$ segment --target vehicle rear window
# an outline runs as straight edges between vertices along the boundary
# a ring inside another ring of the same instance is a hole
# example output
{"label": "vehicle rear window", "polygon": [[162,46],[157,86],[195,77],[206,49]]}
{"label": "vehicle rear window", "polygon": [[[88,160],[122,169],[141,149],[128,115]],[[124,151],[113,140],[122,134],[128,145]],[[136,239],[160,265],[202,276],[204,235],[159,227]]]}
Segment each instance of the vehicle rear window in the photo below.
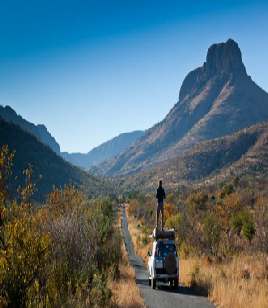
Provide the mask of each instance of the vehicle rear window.
{"label": "vehicle rear window", "polygon": [[161,242],[160,241],[157,245],[156,250],[156,255],[159,257],[164,257],[170,254],[171,253],[175,255],[177,255],[176,250],[176,248],[174,244],[165,243]]}

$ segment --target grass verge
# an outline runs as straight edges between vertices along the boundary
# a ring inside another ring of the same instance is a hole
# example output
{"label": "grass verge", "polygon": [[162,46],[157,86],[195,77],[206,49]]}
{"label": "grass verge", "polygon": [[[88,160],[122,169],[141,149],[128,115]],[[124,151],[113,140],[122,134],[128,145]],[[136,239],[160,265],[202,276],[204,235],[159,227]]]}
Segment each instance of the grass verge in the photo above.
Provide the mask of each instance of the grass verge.
{"label": "grass verge", "polygon": [[[129,265],[127,253],[124,245],[122,243],[121,250],[122,259],[119,266],[120,276],[118,280],[109,282],[109,287],[112,291],[112,298],[114,303],[116,303],[117,307],[122,308],[145,308],[144,302],[140,294],[139,288],[137,286],[135,280],[135,273],[133,268]],[[121,225],[121,213],[119,213],[119,219],[118,224]]]}

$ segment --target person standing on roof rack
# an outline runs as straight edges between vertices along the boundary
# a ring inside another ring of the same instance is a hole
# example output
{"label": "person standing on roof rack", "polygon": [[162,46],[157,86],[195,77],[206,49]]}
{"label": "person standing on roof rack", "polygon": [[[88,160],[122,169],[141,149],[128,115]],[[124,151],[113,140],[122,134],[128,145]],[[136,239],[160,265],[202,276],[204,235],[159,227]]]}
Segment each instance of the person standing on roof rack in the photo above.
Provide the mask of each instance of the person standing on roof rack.
{"label": "person standing on roof rack", "polygon": [[159,222],[159,217],[161,211],[161,228],[163,231],[164,225],[164,200],[166,197],[164,188],[162,186],[162,182],[160,179],[159,184],[159,185],[157,189],[156,198],[158,202],[157,206],[156,221],[156,227],[158,230]]}

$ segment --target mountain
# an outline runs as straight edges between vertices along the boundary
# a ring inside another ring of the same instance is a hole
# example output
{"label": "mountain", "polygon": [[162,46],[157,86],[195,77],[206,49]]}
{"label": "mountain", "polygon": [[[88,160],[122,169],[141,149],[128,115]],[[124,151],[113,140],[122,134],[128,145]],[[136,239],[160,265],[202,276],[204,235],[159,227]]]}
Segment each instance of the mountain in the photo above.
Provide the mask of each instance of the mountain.
{"label": "mountain", "polygon": [[49,132],[45,126],[41,124],[36,125],[30,122],[23,118],[19,115],[9,106],[4,106],[6,107],[0,105],[0,118],[10,123],[12,123],[20,127],[20,128],[36,137],[39,141],[48,146],[56,153],[61,156],[67,161],[71,163],[76,166],[89,170],[91,166],[95,166],[106,160],[110,159],[124,151],[145,133],[142,131],[135,131],[128,133],[124,133],[108,141],[93,149],[87,153],[69,153],[60,151],[60,146],[55,139]]}
{"label": "mountain", "polygon": [[81,167],[85,169],[89,169],[90,167],[95,166],[101,163],[106,160],[108,160],[114,157],[124,151],[136,142],[140,138],[144,135],[144,131],[132,131],[134,132],[125,133],[121,134],[114,138],[108,141],[103,143],[99,146],[96,147],[89,152],[85,154],[81,153],[72,153],[62,152],[61,154],[64,159],[70,162],[74,165]]}
{"label": "mountain", "polygon": [[261,177],[267,177],[268,173],[268,122],[264,122],[239,131],[230,135],[202,142],[174,158],[165,161],[154,165],[141,172],[120,178],[121,186],[124,190],[153,190],[161,178],[167,187],[175,190],[179,183],[208,183],[223,180],[228,177],[254,176],[255,179]]}
{"label": "mountain", "polygon": [[14,124],[19,126],[21,128],[27,132],[30,133],[43,143],[47,145],[55,152],[59,154],[60,152],[60,147],[53,136],[48,132],[47,128],[43,125],[42,124],[36,125],[24,119],[13,110],[10,106],[6,106],[4,107],[0,105],[0,117],[6,121]]}
{"label": "mountain", "polygon": [[91,175],[70,164],[59,156],[47,146],[42,143],[33,135],[22,129],[18,126],[4,120],[0,118],[0,146],[7,144],[10,150],[15,151],[14,163],[14,167],[10,185],[12,194],[16,196],[16,191],[19,185],[23,185],[24,181],[23,170],[28,167],[28,163],[32,165],[33,171],[33,182],[36,183],[38,191],[34,195],[34,200],[43,200],[47,194],[52,190],[54,186],[59,187],[63,187],[67,184],[71,184],[83,188],[85,192],[91,195],[97,196],[100,194],[108,193],[109,189],[106,183],[98,178]]}
{"label": "mountain", "polygon": [[107,175],[121,175],[133,173],[144,170],[152,165],[180,155],[202,141],[222,137],[260,122],[268,120],[268,94],[252,81],[251,77],[247,74],[246,69],[242,61],[242,56],[238,45],[234,40],[230,39],[224,43],[214,44],[208,49],[205,63],[200,67],[190,72],[185,78],[180,89],[179,100],[162,121],[145,132],[144,136],[129,149],[105,165],[105,171]]}

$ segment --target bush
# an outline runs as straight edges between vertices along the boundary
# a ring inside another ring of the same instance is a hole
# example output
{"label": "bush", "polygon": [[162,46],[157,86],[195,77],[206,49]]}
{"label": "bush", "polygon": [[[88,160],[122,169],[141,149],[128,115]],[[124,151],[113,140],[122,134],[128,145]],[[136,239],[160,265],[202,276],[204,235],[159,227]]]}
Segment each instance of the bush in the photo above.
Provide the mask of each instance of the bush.
{"label": "bush", "polygon": [[255,234],[255,226],[253,222],[253,218],[252,217],[248,211],[242,211],[233,215],[232,219],[231,220],[231,225],[233,229],[237,235],[243,235],[245,239],[251,241],[253,237]]}
{"label": "bush", "polygon": [[1,233],[3,241],[0,253],[0,295],[5,298],[7,303],[16,306],[25,306],[29,300],[30,294],[36,293],[42,286],[46,279],[44,276],[44,270],[50,259],[51,247],[51,242],[49,236],[38,232],[37,228],[35,215],[30,214],[29,209],[25,209],[14,203],[11,208],[7,209],[5,214],[12,216],[15,212],[17,217],[12,217],[12,219],[2,227]]}
{"label": "bush", "polygon": [[[108,277],[113,279],[118,278],[120,254],[120,237],[114,226],[114,205],[112,200],[103,198],[90,200],[82,193],[73,187],[67,187],[61,190],[57,189],[50,193],[46,203],[41,207],[33,207],[29,199],[33,189],[29,172],[25,172],[26,179],[25,186],[20,188],[22,195],[19,202],[7,200],[7,188],[5,182],[0,183],[0,235],[0,306],[28,307],[32,306],[44,307],[57,307],[64,306],[79,307],[84,306],[97,307],[102,306],[109,307],[111,303],[111,292],[107,286]],[[0,173],[4,175],[11,174],[8,170],[2,168],[0,163]],[[0,153],[4,161],[4,157],[10,153],[6,149]]]}
{"label": "bush", "polygon": [[203,229],[204,233],[205,246],[208,248],[208,253],[216,256],[218,254],[218,250],[221,237],[221,228],[217,219],[214,214],[208,214],[205,218],[203,223],[204,225]]}
{"label": "bush", "polygon": [[14,203],[10,208],[6,208],[4,213],[6,218],[4,225],[1,231],[2,243],[0,254],[0,282],[2,303],[23,307],[32,305],[36,306],[43,305],[59,306],[72,302],[79,306],[90,302],[92,306],[100,304],[107,306],[111,298],[111,293],[107,287],[107,281],[109,272],[114,279],[118,274],[120,255],[120,239],[113,227],[113,206],[110,200],[96,200],[88,201],[84,195],[72,187],[68,187],[61,191],[56,189],[48,199],[48,203],[43,208],[37,209],[21,206]]}
{"label": "bush", "polygon": [[[173,193],[169,193],[167,202],[165,205],[165,227],[176,229],[176,240],[181,253],[188,256],[193,255],[212,255],[222,259],[231,256],[235,253],[252,251],[267,252],[268,234],[268,202],[265,183],[261,183],[261,190],[257,192],[257,188],[253,190],[250,185],[241,180],[237,181],[227,182],[219,187],[199,188],[193,191],[188,191],[183,194]],[[142,228],[152,231],[155,221],[151,211],[155,214],[154,199],[154,195],[147,195],[130,201],[130,214],[134,216],[142,222]]]}
{"label": "bush", "polygon": [[177,214],[171,216],[167,218],[166,222],[165,224],[167,228],[172,228],[176,230],[177,231],[178,231],[182,221],[181,216],[178,212]]}
{"label": "bush", "polygon": [[222,199],[227,195],[229,195],[235,191],[234,186],[231,184],[225,184],[222,189],[220,196]]}
{"label": "bush", "polygon": [[253,238],[255,234],[255,227],[253,222],[252,221],[248,221],[244,223],[242,227],[242,233],[245,238],[249,241],[251,241]]}

